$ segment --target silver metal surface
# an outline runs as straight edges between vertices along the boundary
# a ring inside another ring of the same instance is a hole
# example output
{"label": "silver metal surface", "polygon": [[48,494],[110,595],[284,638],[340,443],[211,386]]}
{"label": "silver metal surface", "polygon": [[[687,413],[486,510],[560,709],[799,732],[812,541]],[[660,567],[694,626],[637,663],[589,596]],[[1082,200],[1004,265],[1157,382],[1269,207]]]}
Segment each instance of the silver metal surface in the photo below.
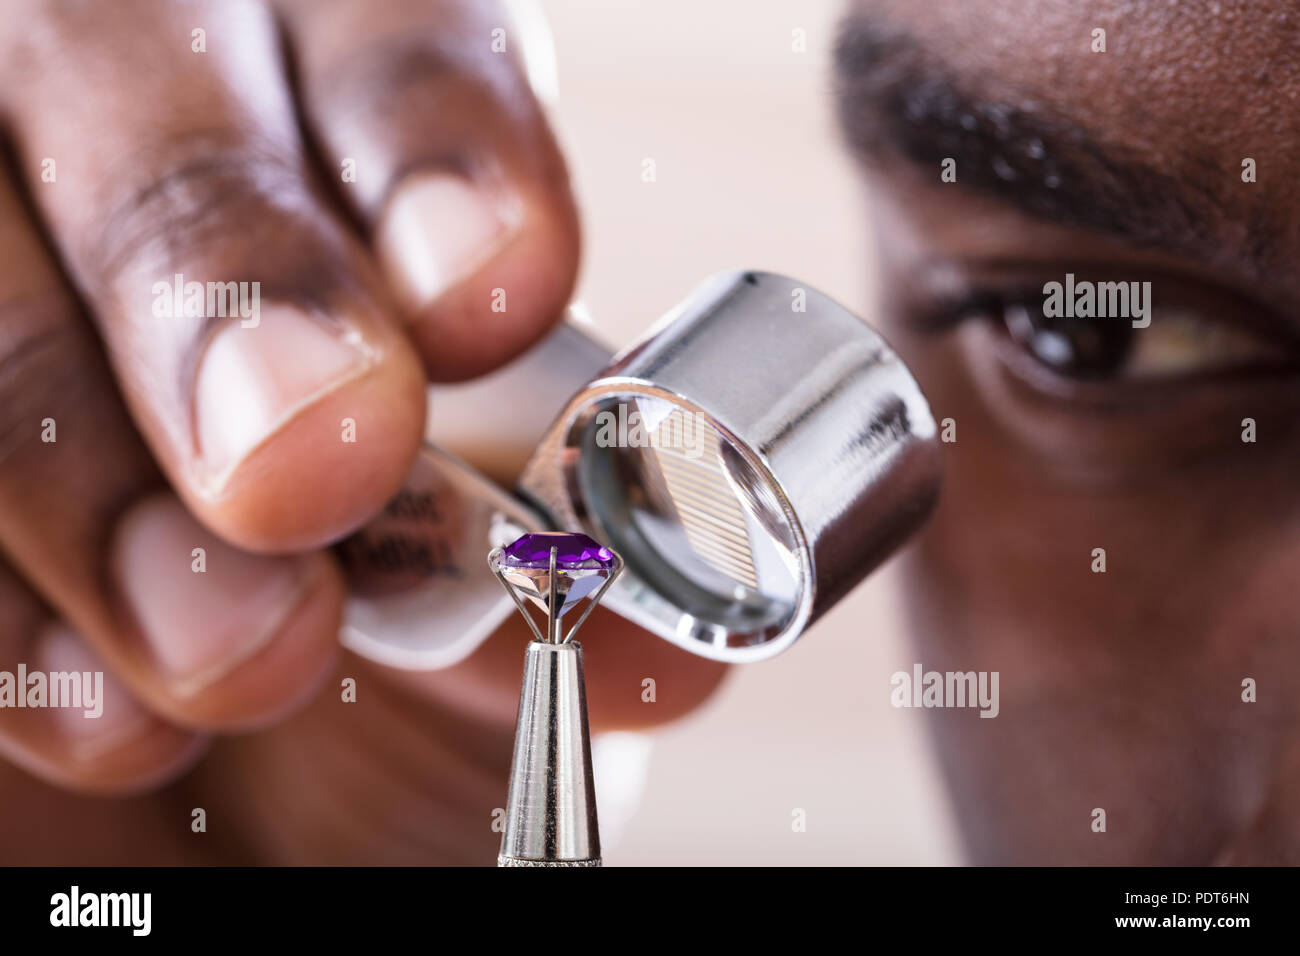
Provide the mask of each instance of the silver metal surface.
{"label": "silver metal surface", "polygon": [[[432,385],[428,391],[428,410],[425,433],[426,442],[448,452],[505,488],[512,488],[563,403],[606,367],[615,351],[592,337],[592,327],[579,324],[572,314],[536,345],[498,370],[466,382]],[[527,401],[509,400],[520,392],[529,396]]]}
{"label": "silver metal surface", "polygon": [[431,670],[453,666],[477,649],[510,614],[511,602],[482,564],[483,549],[507,543],[526,531],[543,531],[548,521],[461,461],[427,444],[420,452],[405,487],[368,526],[341,545],[339,551],[348,574],[349,594],[340,640],[346,647],[377,663],[410,670]]}
{"label": "silver metal surface", "polygon": [[545,575],[548,593],[545,629],[540,628],[499,565],[500,546],[488,555],[488,565],[523,614],[537,639],[529,643],[521,689],[504,831],[498,866],[601,866],[600,847],[581,645],[572,639],[593,608],[624,568],[622,558],[615,552],[613,567],[606,572],[602,584],[586,598],[586,607],[566,636],[562,638],[561,570],[557,572],[557,549],[552,546]]}
{"label": "silver metal surface", "polygon": [[[634,344],[614,357],[566,323],[527,355],[476,384],[431,389],[430,434],[454,449],[467,466],[427,445],[412,486],[433,484],[442,515],[468,514],[471,519],[414,527],[397,516],[404,552],[449,555],[456,574],[370,566],[369,555],[387,553],[392,522],[385,517],[358,536],[369,546],[359,549],[366,587],[349,611],[345,642],[363,655],[402,668],[446,667],[466,656],[508,617],[510,604],[494,587],[479,555],[524,530],[582,530],[621,553],[628,568],[603,602],[621,615],[691,652],[729,662],[753,661],[776,655],[894,551],[926,519],[940,488],[940,453],[934,421],[914,378],[884,340],[853,314],[807,285],[769,272],[735,272],[710,279]],[[644,448],[601,441],[600,418],[631,410],[651,422],[656,441]],[[517,482],[517,501],[483,477]]]}
{"label": "silver metal surface", "polygon": [[[909,371],[882,338],[847,310],[807,285],[770,273],[736,272],[711,279],[626,351],[564,406],[519,481],[522,495],[561,528],[582,528],[622,553],[628,569],[605,601],[606,606],[663,637],[702,656],[734,662],[767,658],[783,649],[890,554],[925,520],[937,496],[941,472],[937,433],[929,407]],[[591,440],[599,418],[630,404],[670,410],[712,430],[692,463],[656,447],[630,465],[625,451]],[[655,486],[685,533],[673,540],[660,530],[669,523]]]}
{"label": "silver metal surface", "polygon": [[600,842],[592,770],[581,644],[532,641],[528,645],[520,699],[505,826],[498,864],[502,866],[531,865],[600,865]]}

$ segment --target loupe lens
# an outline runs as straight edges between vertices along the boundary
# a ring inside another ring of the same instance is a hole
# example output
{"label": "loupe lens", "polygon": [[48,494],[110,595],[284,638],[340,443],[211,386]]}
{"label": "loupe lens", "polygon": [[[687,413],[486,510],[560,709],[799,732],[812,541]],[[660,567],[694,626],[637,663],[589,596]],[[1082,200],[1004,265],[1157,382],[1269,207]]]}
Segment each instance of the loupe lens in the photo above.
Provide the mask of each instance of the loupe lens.
{"label": "loupe lens", "polygon": [[704,414],[661,398],[646,396],[606,396],[586,419],[579,441],[577,475],[585,510],[636,575],[679,607],[690,608],[697,619],[748,635],[743,643],[759,643],[790,620],[798,602],[800,581],[795,538],[779,496],[768,481]]}

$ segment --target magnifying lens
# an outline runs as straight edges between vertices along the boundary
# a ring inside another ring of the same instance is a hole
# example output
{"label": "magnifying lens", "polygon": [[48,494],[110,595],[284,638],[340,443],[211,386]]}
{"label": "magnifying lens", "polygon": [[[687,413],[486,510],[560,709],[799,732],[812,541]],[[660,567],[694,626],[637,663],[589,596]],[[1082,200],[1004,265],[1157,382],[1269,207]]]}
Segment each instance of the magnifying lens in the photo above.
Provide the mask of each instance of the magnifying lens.
{"label": "magnifying lens", "polygon": [[376,521],[342,546],[353,589],[342,639],[354,651],[382,663],[415,670],[450,666],[469,654],[514,611],[482,557],[527,531],[583,531],[619,552],[626,567],[601,604],[649,631],[697,654],[728,662],[761,660],[781,651],[885,559],[924,522],[937,496],[941,471],[937,432],[927,403],[909,371],[882,338],[850,312],[806,284],[772,273],[743,271],[711,278],[627,349],[612,357],[569,323],[516,363],[469,386],[432,389],[430,438],[407,485]]}

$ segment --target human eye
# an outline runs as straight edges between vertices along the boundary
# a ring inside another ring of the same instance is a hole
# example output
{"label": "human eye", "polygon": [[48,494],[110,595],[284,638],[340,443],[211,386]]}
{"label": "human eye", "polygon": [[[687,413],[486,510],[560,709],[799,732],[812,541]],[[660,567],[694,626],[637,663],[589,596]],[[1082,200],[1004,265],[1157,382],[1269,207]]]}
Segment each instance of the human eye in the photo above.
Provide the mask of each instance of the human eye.
{"label": "human eye", "polygon": [[[1066,270],[1034,265],[1024,269],[971,267],[943,293],[907,310],[913,327],[950,342],[973,400],[1000,425],[999,440],[1043,461],[1046,468],[1104,477],[1183,463],[1243,446],[1242,429],[1250,422],[1274,435],[1300,424],[1300,333],[1286,331],[1290,320],[1214,283],[1174,273],[1126,274],[1103,266],[1073,274],[1075,290],[1085,282],[1149,283],[1149,294],[1123,315],[1061,309],[1045,291],[1054,282],[1064,285]],[[936,409],[938,416],[971,414],[975,406]]]}
{"label": "human eye", "polygon": [[1054,387],[1056,393],[1107,385],[1113,389],[1150,384],[1173,385],[1300,369],[1300,340],[1276,330],[1286,327],[1258,307],[1201,283],[1177,277],[1110,279],[1081,276],[1044,273],[1050,277],[1039,283],[1025,277],[979,284],[946,306],[948,321],[982,320],[991,324],[1012,348],[1038,368],[1018,361],[1012,364],[1035,384]]}

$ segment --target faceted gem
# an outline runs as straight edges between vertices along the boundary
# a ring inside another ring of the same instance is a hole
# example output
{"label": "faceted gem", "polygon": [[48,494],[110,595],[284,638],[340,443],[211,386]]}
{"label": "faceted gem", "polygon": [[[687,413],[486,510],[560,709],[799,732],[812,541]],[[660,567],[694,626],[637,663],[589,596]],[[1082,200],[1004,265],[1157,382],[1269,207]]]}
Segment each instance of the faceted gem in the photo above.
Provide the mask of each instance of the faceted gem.
{"label": "faceted gem", "polygon": [[[558,618],[590,596],[610,577],[619,562],[614,553],[586,535],[577,533],[533,533],[524,535],[502,548],[496,559],[497,570],[517,595]],[[553,547],[556,551],[556,565],[554,587],[558,606],[552,610],[549,606],[552,586],[550,570],[550,555]]]}
{"label": "faceted gem", "polygon": [[616,562],[613,552],[586,535],[579,533],[530,533],[522,536],[503,548],[497,563],[503,568],[549,568],[550,552],[553,547],[557,550],[556,563],[557,570],[612,570]]}
{"label": "faceted gem", "polygon": [[[556,576],[557,609],[556,616],[561,617],[596,590],[604,581],[608,574],[599,570],[589,571],[557,571]],[[549,573],[545,570],[502,567],[500,571],[508,583],[514,587],[519,594],[544,611],[549,611],[550,584]]]}

